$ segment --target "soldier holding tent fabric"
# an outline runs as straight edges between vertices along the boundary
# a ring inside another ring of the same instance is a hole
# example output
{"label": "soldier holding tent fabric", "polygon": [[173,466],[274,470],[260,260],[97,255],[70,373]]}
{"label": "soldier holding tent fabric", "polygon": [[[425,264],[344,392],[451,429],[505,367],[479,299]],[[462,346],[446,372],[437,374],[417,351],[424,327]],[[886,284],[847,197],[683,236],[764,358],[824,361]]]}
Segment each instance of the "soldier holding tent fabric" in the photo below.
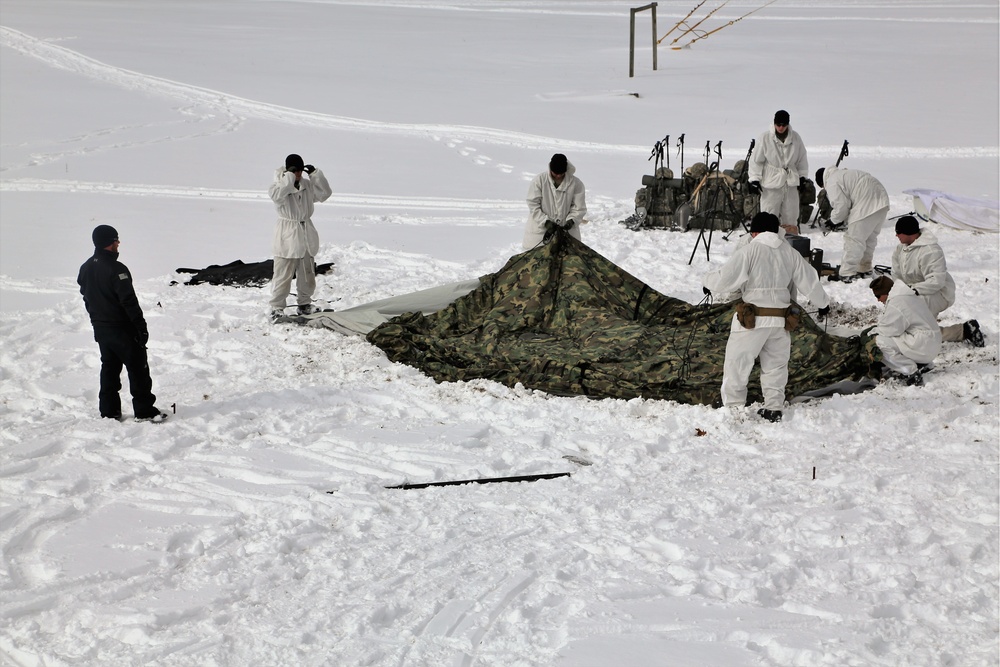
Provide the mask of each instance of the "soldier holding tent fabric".
{"label": "soldier holding tent fabric", "polygon": [[565,229],[572,237],[581,240],[580,225],[586,222],[585,217],[587,213],[584,184],[575,175],[575,168],[563,154],[556,154],[551,157],[548,170],[537,175],[529,186],[527,197],[529,215],[523,240],[523,248],[528,251],[540,244],[558,227]]}
{"label": "soldier holding tent fabric", "polygon": [[[820,308],[820,317],[827,315],[829,299],[819,282],[816,272],[791,245],[778,236],[779,220],[775,215],[763,211],[753,218],[750,229],[753,239],[749,244],[736,250],[723,267],[706,275],[703,280],[705,293],[726,293],[738,291],[743,295],[743,301],[732,321],[730,335],[727,343],[721,391],[723,406],[743,406],[746,402],[748,381],[756,359],[760,357],[761,373],[761,387],[764,398],[764,408],[757,411],[760,416],[772,422],[781,421],[788,374],[791,340],[785,321],[791,305],[791,288],[807,296],[811,302]],[[754,314],[751,318],[746,316],[748,310]]]}

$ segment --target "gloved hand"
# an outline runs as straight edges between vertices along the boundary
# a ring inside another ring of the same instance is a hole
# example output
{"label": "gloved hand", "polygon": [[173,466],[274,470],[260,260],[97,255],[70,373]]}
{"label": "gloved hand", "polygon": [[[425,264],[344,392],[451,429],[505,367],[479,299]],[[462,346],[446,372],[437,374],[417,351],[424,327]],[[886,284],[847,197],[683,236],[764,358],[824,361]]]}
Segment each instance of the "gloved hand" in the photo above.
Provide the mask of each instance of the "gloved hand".
{"label": "gloved hand", "polygon": [[572,229],[575,224],[575,221],[571,219],[571,220],[566,221],[564,225],[563,226],[564,229],[568,231],[568,230]]}
{"label": "gloved hand", "polygon": [[141,346],[146,347],[149,339],[149,335],[148,330],[139,330],[135,339]]}
{"label": "gloved hand", "polygon": [[551,220],[545,220],[544,226],[543,243],[547,242],[552,236],[555,232],[558,227],[557,223]]}
{"label": "gloved hand", "polygon": [[303,169],[306,173],[310,175],[316,170],[315,166],[314,166],[310,164],[305,164],[307,165],[304,165]]}
{"label": "gloved hand", "polygon": [[826,319],[830,312],[830,305],[822,308],[818,309],[817,314],[817,319],[822,320]]}
{"label": "gloved hand", "polygon": [[748,183],[748,189],[747,187],[749,193],[755,195],[759,195],[761,192],[761,186],[760,181],[755,180]]}
{"label": "gloved hand", "polygon": [[703,286],[703,293],[707,296],[711,296],[712,293],[711,292],[709,289],[709,288]]}

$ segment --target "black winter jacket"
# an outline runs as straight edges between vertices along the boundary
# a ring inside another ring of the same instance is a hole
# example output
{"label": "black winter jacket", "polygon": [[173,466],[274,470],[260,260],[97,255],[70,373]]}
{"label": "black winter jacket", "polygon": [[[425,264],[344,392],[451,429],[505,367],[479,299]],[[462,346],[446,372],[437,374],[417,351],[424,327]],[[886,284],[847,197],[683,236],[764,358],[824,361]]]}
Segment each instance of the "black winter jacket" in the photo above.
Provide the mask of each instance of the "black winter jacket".
{"label": "black winter jacket", "polygon": [[133,286],[130,273],[126,266],[117,260],[119,254],[99,247],[90,259],[81,266],[78,278],[78,284],[93,326],[133,327],[138,334],[147,334],[147,326]]}

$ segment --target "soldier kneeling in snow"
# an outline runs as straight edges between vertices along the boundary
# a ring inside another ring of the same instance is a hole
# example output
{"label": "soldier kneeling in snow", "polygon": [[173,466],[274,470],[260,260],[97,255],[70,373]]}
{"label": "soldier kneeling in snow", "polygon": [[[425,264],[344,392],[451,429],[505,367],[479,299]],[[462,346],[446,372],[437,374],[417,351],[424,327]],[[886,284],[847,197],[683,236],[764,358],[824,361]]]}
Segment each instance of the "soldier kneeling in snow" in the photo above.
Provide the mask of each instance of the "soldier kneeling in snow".
{"label": "soldier kneeling in snow", "polygon": [[876,343],[883,355],[883,379],[902,379],[908,385],[923,385],[922,373],[940,351],[942,338],[937,322],[924,302],[910,287],[901,281],[894,281],[886,276],[880,276],[869,284],[878,301],[884,304],[885,308],[873,332],[876,336]]}

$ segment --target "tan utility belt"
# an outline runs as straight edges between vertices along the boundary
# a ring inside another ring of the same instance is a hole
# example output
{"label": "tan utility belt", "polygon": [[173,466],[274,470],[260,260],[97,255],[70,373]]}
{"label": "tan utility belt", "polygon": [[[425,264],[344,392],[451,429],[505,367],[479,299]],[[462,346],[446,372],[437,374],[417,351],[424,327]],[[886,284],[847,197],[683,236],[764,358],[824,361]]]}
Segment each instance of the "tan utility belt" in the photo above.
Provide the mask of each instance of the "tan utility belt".
{"label": "tan utility belt", "polygon": [[794,331],[799,325],[801,313],[797,307],[793,306],[786,308],[777,308],[759,307],[750,303],[743,302],[736,305],[737,320],[745,329],[755,329],[756,317],[780,317],[785,319],[785,330]]}

